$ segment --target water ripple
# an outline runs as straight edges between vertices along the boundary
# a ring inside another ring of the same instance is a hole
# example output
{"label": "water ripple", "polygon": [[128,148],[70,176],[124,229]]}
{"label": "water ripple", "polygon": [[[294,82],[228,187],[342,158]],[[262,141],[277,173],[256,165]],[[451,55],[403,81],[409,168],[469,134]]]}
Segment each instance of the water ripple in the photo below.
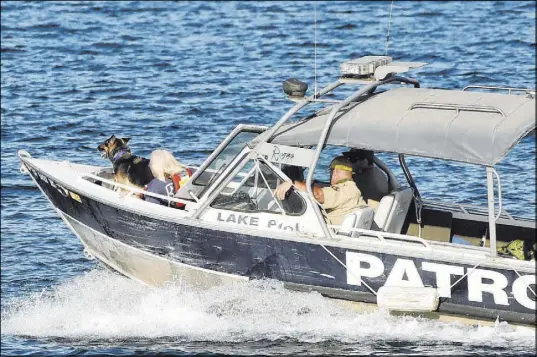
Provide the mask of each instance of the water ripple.
{"label": "water ripple", "polygon": [[[1,159],[2,354],[85,354],[98,353],[123,354],[159,352],[183,355],[204,352],[250,354],[265,350],[273,354],[464,354],[483,355],[513,353],[526,356],[536,346],[507,326],[498,331],[472,330],[420,321],[388,321],[383,317],[344,317],[331,321],[315,297],[309,297],[311,324],[286,325],[287,333],[281,333],[282,325],[271,325],[271,312],[279,322],[286,318],[285,304],[292,306],[304,296],[281,291],[285,297],[280,304],[242,319],[229,318],[238,310],[215,307],[224,317],[207,314],[199,303],[186,320],[169,321],[185,300],[194,304],[193,292],[174,288],[155,294],[95,271],[95,263],[84,258],[82,246],[27,177],[20,175],[16,152],[24,148],[34,156],[107,166],[94,148],[111,134],[131,137],[132,150],[146,157],[155,148],[168,147],[183,161],[199,164],[238,123],[272,124],[292,106],[281,91],[282,80],[293,76],[314,85],[314,52],[317,51],[317,85],[332,83],[337,78],[341,61],[365,55],[385,53],[390,2],[317,2],[317,47],[314,42],[313,3],[303,2],[1,2]],[[412,73],[424,87],[460,89],[469,84],[503,85],[528,88],[535,86],[535,2],[394,2],[388,54],[398,60],[430,63]],[[485,172],[480,167],[415,158],[406,158],[424,198],[486,205]],[[504,209],[515,215],[535,218],[535,133],[525,138],[496,168],[501,176]],[[145,306],[158,318],[147,317],[158,334],[128,336],[128,332],[143,325],[144,314],[134,313]],[[106,295],[94,294],[101,286],[91,283],[92,275],[110,286],[111,306],[121,307],[123,319],[113,322],[114,311],[106,305]],[[342,150],[331,148],[321,155],[322,166]],[[167,296],[177,305],[151,305],[151,300]],[[398,166],[396,155],[380,154],[389,165]],[[260,299],[273,298],[254,289],[249,291]],[[68,326],[80,327],[67,337],[57,331],[68,331]],[[205,299],[220,301],[219,290]],[[240,308],[250,308],[257,300],[247,301]],[[260,315],[269,321],[256,327]],[[121,305],[124,294],[132,305]],[[205,328],[195,318],[211,323]],[[102,320],[91,320],[93,312]],[[338,326],[342,321],[358,323]],[[33,297],[46,291],[41,299]]]}

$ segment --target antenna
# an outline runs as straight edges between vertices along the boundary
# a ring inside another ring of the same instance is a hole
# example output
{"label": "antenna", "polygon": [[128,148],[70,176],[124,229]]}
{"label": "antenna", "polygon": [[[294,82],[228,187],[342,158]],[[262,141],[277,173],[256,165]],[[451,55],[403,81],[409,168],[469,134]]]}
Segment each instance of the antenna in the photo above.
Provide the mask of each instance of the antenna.
{"label": "antenna", "polygon": [[391,23],[392,12],[393,6],[393,0],[391,2],[389,18],[389,20],[387,34],[386,41],[385,54],[387,57],[388,52],[389,42],[389,38]]}
{"label": "antenna", "polygon": [[316,34],[316,28],[317,28],[316,24],[317,20],[316,11],[316,1],[314,1],[314,99],[318,98],[317,97],[317,87],[316,83],[317,73],[316,75],[317,70],[317,66],[316,61],[317,53]]}

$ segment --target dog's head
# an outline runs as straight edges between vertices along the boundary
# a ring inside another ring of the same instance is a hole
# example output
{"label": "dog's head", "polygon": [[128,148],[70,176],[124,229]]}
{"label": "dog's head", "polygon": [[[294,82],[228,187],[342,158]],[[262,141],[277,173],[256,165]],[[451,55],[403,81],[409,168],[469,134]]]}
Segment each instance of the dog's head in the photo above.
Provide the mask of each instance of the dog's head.
{"label": "dog's head", "polygon": [[101,158],[107,158],[113,160],[114,156],[122,150],[126,150],[130,152],[130,150],[127,144],[130,138],[116,138],[114,134],[96,148],[101,152]]}

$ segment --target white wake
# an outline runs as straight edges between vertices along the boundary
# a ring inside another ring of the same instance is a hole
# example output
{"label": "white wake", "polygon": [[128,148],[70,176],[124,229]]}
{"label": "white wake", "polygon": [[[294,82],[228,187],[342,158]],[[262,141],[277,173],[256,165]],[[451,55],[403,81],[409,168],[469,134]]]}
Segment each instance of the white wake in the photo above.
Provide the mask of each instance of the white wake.
{"label": "white wake", "polygon": [[519,350],[535,350],[535,331],[522,327],[516,327],[503,323],[496,327],[473,327],[411,317],[396,317],[381,311],[373,313],[361,313],[350,311],[316,293],[302,293],[285,290],[280,282],[259,281],[198,291],[178,283],[159,288],[151,288],[103,270],[95,270],[42,293],[10,301],[2,308],[1,331],[2,335],[19,335],[41,337],[87,338],[143,338],[176,337],[190,341],[234,342],[291,339],[301,342],[339,341],[343,343],[369,343],[381,340],[399,340],[423,344],[428,342],[496,346],[515,346]]}

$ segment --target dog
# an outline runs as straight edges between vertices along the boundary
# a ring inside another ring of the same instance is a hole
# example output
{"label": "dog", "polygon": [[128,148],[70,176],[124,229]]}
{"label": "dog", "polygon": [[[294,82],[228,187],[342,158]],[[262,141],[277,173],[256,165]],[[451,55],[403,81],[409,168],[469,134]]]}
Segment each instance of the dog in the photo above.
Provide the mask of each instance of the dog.
{"label": "dog", "polygon": [[150,182],[154,177],[150,169],[149,164],[150,160],[133,154],[127,144],[130,140],[130,138],[118,138],[114,134],[96,148],[101,152],[101,158],[107,158],[113,163],[114,178],[116,182],[129,186],[133,186],[138,188],[142,188]]}

